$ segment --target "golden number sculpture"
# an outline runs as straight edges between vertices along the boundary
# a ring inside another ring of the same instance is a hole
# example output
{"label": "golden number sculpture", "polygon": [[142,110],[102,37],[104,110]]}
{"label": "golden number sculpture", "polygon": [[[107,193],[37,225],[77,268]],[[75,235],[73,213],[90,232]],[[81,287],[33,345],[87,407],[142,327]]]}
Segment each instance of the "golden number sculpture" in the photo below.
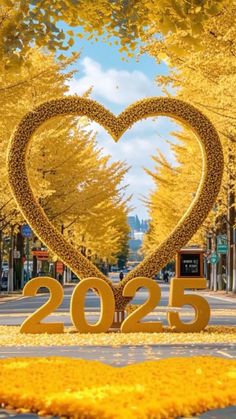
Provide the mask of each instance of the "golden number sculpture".
{"label": "golden number sculpture", "polygon": [[[100,280],[100,278],[93,277],[84,279],[75,288],[72,295],[70,305],[70,311],[71,319],[76,329],[81,333],[103,333],[108,331],[113,323],[115,311],[115,301],[112,289],[108,283]],[[179,312],[167,310],[167,318],[172,330],[179,332],[198,332],[202,330],[207,326],[210,316],[210,308],[208,302],[201,296],[190,294],[185,295],[184,291],[190,288],[201,289],[206,288],[206,279],[184,279],[174,278],[171,282],[169,301],[168,308],[177,307],[182,307],[186,305],[192,306],[195,311],[195,317],[194,321],[186,323],[180,321]],[[63,299],[64,293],[63,287],[54,279],[49,277],[38,277],[30,280],[25,286],[23,292],[23,296],[35,296],[37,291],[41,287],[45,287],[49,289],[50,293],[50,298],[46,303],[27,318],[21,326],[20,333],[63,333],[64,329],[64,323],[41,323],[41,320],[52,313],[61,303]],[[148,299],[139,306],[125,318],[121,325],[121,332],[127,333],[132,332],[163,332],[162,323],[158,321],[141,322],[141,320],[155,309],[161,298],[161,288],[156,282],[149,278],[141,277],[136,277],[129,281],[125,286],[123,290],[123,296],[133,298],[138,289],[144,287],[149,291]],[[99,295],[101,303],[101,309],[99,321],[94,324],[90,324],[86,321],[84,307],[86,292],[90,289],[96,290]]]}

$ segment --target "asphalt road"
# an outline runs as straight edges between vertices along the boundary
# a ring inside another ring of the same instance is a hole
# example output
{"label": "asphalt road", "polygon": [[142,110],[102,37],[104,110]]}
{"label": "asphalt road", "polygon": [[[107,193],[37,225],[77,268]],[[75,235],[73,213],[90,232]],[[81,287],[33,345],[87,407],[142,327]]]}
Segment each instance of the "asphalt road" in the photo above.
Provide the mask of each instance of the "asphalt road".
{"label": "asphalt road", "polygon": [[[29,313],[33,313],[38,308],[42,306],[48,299],[49,295],[47,292],[33,297],[19,297],[13,300],[9,301],[0,302],[0,325],[20,325]],[[209,325],[236,325],[236,320],[232,314],[230,316],[230,310],[236,309],[236,299],[234,300],[229,298],[226,302],[225,298],[208,296],[204,295],[210,305],[212,313]],[[69,313],[71,295],[74,289],[74,285],[64,287],[64,298],[60,307],[55,312],[57,316],[50,315],[45,321],[54,321],[56,316],[57,322],[59,320],[59,313],[63,313],[63,321],[67,327],[72,325]],[[87,294],[85,304],[85,310],[89,317],[89,321],[95,322],[98,319],[100,310],[100,299],[94,292],[90,291]],[[158,319],[160,319],[164,325],[168,324],[167,322],[165,309],[168,305],[169,291],[169,284],[159,284],[161,288],[161,299],[159,304],[155,311],[158,311]],[[194,317],[194,310],[187,306],[186,306],[181,309],[181,318],[185,321],[191,321]],[[132,301],[133,304],[141,304],[147,299],[147,291],[143,289],[138,291],[135,297]],[[149,320],[153,319],[151,314],[143,320]],[[153,317],[157,320],[157,316]]]}
{"label": "asphalt road", "polygon": [[[63,346],[39,347],[0,347],[0,358],[20,356],[52,356],[52,355],[77,357],[87,359],[95,359],[113,365],[119,366],[151,359],[158,359],[175,356],[187,356],[206,355],[221,356],[229,358],[236,358],[236,345],[232,344],[170,344],[168,345],[151,345],[135,346],[123,345],[118,348],[110,346],[67,347]],[[9,301],[0,302],[0,325],[20,325],[27,316],[41,306],[48,300],[49,294],[40,294],[35,297],[19,297],[13,300]],[[222,297],[205,296],[211,306],[212,314],[209,325],[236,325],[236,320],[234,315],[230,311],[236,308],[236,300],[230,298],[226,300]],[[71,295],[75,285],[64,287],[64,299],[61,305],[54,314],[47,317],[44,321],[60,321],[64,322],[65,326],[72,326],[72,324],[69,312]],[[160,320],[165,326],[167,323],[166,309],[168,304],[169,290],[169,285],[160,283],[162,294],[160,305],[156,308],[157,314],[153,312],[143,320]],[[99,318],[100,310],[100,300],[94,292],[88,291],[86,299],[85,308],[88,322],[94,323]],[[181,317],[183,321],[191,321],[194,315],[194,310],[187,306],[181,309],[182,314]],[[140,304],[146,300],[147,296],[147,290],[141,289],[131,303]]]}

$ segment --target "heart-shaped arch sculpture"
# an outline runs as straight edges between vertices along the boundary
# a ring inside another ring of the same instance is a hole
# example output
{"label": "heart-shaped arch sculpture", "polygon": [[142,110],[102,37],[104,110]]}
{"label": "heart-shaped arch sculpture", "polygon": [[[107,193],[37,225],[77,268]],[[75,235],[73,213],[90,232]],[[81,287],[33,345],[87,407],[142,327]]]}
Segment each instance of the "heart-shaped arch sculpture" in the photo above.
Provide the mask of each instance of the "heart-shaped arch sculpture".
{"label": "heart-shaped arch sculpture", "polygon": [[[51,250],[76,274],[82,278],[95,276],[109,283],[113,290],[117,309],[123,309],[127,303],[127,299],[122,296],[124,285],[131,279],[138,276],[152,277],[157,272],[175,255],[178,250],[188,242],[207,216],[214,203],[219,191],[222,178],[224,162],[222,148],[217,132],[209,120],[199,111],[191,105],[179,100],[169,98],[155,97],[141,100],[131,105],[117,117],[98,103],[92,100],[75,96],[46,102],[25,115],[18,126],[10,142],[8,157],[9,180],[13,194],[24,217],[42,242]],[[54,117],[69,115],[85,116],[101,125],[108,131],[115,141],[118,141],[122,134],[136,122],[144,118],[163,115],[174,118],[191,128],[196,135],[202,149],[203,163],[202,177],[195,198],[189,208],[165,241],[159,245],[155,251],[147,257],[116,286],[105,276],[87,259],[78,251],[74,249],[54,227],[50,222],[34,196],[29,182],[26,164],[26,156],[29,143],[36,129],[40,127],[42,123]]]}

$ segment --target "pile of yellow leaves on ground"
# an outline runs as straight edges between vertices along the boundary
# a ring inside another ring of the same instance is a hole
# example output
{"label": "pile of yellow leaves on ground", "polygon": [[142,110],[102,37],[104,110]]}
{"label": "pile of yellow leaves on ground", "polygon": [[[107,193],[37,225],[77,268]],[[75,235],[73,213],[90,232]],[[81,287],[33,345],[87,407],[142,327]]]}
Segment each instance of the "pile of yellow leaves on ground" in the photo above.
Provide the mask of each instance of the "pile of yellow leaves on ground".
{"label": "pile of yellow leaves on ground", "polygon": [[0,347],[41,346],[89,346],[87,345],[106,346],[135,345],[173,344],[210,344],[223,343],[228,344],[236,343],[236,327],[232,326],[208,326],[204,331],[197,333],[177,333],[165,326],[162,333],[121,333],[117,332],[105,333],[89,333],[87,334],[79,333],[72,327],[66,328],[64,333],[60,334],[20,334],[20,326],[0,326]]}
{"label": "pile of yellow leaves on ground", "polygon": [[143,418],[168,419],[200,413],[215,408],[225,407],[236,403],[236,360],[210,357],[171,358],[158,361],[150,361],[130,366],[119,368],[112,367],[95,361],[79,360],[61,357],[52,357],[48,358],[23,358],[0,360],[0,403],[5,406],[43,414],[65,416],[73,418],[119,418],[132,419]]}

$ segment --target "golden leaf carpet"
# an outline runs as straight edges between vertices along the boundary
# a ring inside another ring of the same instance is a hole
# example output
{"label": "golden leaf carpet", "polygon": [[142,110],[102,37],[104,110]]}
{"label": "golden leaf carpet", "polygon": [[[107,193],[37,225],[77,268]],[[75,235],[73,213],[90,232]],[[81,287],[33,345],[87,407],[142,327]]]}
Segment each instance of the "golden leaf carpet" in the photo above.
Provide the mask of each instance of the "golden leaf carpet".
{"label": "golden leaf carpet", "polygon": [[140,345],[173,344],[197,344],[236,343],[236,327],[232,326],[208,326],[204,331],[197,333],[177,333],[173,331],[168,327],[164,327],[164,331],[160,333],[123,333],[115,332],[94,334],[96,333],[85,334],[79,333],[72,327],[65,328],[65,332],[61,334],[19,334],[20,326],[0,326],[0,347],[43,346],[86,346],[90,345],[103,346]]}
{"label": "golden leaf carpet", "polygon": [[73,418],[141,419],[143,418],[168,419],[198,414],[211,409],[225,407],[236,403],[236,360],[210,357],[172,358],[156,361],[149,361],[129,366],[118,368],[109,366],[96,361],[79,360],[61,357],[51,357],[47,358],[20,358],[0,360],[0,403],[4,407],[17,409],[22,412],[36,412],[42,415],[55,415]]}

